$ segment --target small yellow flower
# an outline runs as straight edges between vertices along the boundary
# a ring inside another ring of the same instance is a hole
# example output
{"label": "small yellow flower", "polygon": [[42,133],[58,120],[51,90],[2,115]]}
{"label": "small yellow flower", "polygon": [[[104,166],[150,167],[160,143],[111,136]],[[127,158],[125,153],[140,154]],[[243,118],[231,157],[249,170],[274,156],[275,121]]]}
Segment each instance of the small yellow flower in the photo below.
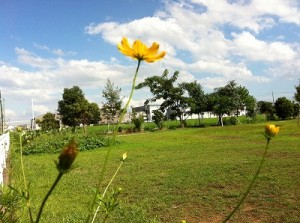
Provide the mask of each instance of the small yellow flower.
{"label": "small yellow flower", "polygon": [[122,158],[123,162],[127,157],[127,152],[123,154]]}
{"label": "small yellow flower", "polygon": [[78,153],[77,145],[74,139],[72,139],[69,144],[65,147],[58,158],[59,159],[57,165],[57,169],[60,171],[65,171],[69,170]]}
{"label": "small yellow flower", "polygon": [[273,137],[278,133],[280,128],[275,126],[274,124],[267,124],[265,127],[265,135],[267,139],[271,139]]}
{"label": "small yellow flower", "polygon": [[143,60],[149,63],[151,63],[161,59],[166,55],[166,54],[165,50],[159,53],[158,54],[159,44],[155,42],[148,48],[144,43],[139,40],[134,41],[134,42],[131,47],[126,37],[123,37],[122,41],[121,42],[118,46],[119,51],[125,55],[137,60],[141,61]]}

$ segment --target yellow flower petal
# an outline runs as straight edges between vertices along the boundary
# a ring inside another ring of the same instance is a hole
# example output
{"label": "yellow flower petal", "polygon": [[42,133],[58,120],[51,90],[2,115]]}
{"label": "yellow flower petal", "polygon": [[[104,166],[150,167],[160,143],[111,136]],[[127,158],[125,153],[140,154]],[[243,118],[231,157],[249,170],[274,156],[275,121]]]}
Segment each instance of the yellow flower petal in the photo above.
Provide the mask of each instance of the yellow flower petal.
{"label": "yellow flower petal", "polygon": [[275,126],[274,124],[267,124],[265,127],[265,136],[269,139],[270,139],[276,135],[279,131],[280,128]]}
{"label": "yellow flower petal", "polygon": [[124,36],[120,44],[118,44],[118,48],[121,53],[134,59],[136,59],[140,61],[144,60],[147,62],[151,63],[161,59],[166,55],[166,52],[164,51],[158,54],[159,44],[155,42],[148,48],[142,41],[138,40],[134,41],[131,48],[126,36],[125,38]]}
{"label": "yellow flower petal", "polygon": [[127,152],[123,154],[122,160],[124,161],[127,157]]}

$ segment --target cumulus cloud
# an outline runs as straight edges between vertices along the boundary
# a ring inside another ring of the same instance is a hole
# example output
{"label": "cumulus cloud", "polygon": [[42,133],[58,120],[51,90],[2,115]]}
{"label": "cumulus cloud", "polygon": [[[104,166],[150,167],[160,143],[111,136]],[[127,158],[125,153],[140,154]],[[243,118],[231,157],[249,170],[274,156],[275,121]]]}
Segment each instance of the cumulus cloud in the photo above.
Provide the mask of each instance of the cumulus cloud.
{"label": "cumulus cloud", "polygon": [[[122,36],[127,36],[130,42],[138,38],[149,45],[156,40],[160,45],[160,49],[167,51],[166,57],[161,61],[150,65],[145,63],[141,67],[137,82],[141,82],[147,77],[154,75],[161,75],[166,68],[172,73],[176,70],[180,71],[178,82],[198,80],[201,85],[211,89],[222,86],[233,79],[242,84],[250,83],[257,84],[270,82],[272,77],[279,77],[296,78],[300,71],[300,48],[298,43],[285,41],[286,36],[279,33],[272,38],[266,38],[265,32],[283,24],[300,25],[300,6],[297,0],[226,0],[219,0],[215,1],[207,0],[179,0],[175,1],[167,0],[162,8],[150,16],[125,22],[114,21],[97,23],[95,21],[85,27],[85,33],[89,35],[100,35],[103,40],[115,46],[120,40]],[[39,111],[51,110],[50,102],[56,104],[62,94],[63,88],[77,85],[85,90],[98,89],[100,98],[102,88],[109,77],[116,85],[122,87],[122,94],[128,95],[134,70],[136,64],[130,60],[118,61],[118,57],[113,57],[108,61],[93,61],[89,59],[66,59],[66,56],[72,56],[77,53],[70,51],[66,51],[58,46],[53,49],[43,44],[33,43],[38,53],[21,47],[16,47],[15,51],[20,67],[0,61],[0,72],[6,74],[0,76],[0,82],[11,96],[23,95],[28,101],[33,97],[36,102]],[[147,97],[144,92],[138,94],[133,101],[136,105]],[[253,69],[250,63],[260,63],[262,68]],[[43,54],[41,52],[48,52],[48,58]],[[89,95],[88,98],[96,98]],[[128,64],[123,65],[124,61]]]}
{"label": "cumulus cloud", "polygon": [[256,37],[248,32],[243,32],[239,34],[233,33],[234,40],[233,41],[235,45],[235,49],[239,55],[243,56],[249,60],[260,61],[265,61],[274,62],[279,61],[284,62],[293,60],[297,54],[289,44],[283,42],[279,42],[275,41],[270,43],[260,40],[256,39]]}
{"label": "cumulus cloud", "polygon": [[[149,44],[154,40],[158,41],[163,49],[168,52],[167,57],[164,63],[168,67],[175,69],[180,69],[184,73],[188,73],[195,76],[188,79],[202,79],[208,72],[210,80],[214,76],[217,78],[223,78],[225,82],[235,78],[237,81],[268,82],[270,79],[257,74],[249,68],[246,61],[258,61],[266,64],[270,63],[284,63],[294,61],[299,53],[291,44],[282,41],[274,40],[267,41],[258,38],[258,34],[266,29],[270,29],[280,23],[284,22],[299,24],[300,13],[298,5],[293,1],[277,1],[273,0],[263,1],[258,0],[248,1],[225,1],[195,0],[191,1],[185,0],[179,1],[166,1],[164,9],[157,11],[153,17],[147,17],[124,23],[110,22],[97,24],[93,23],[86,27],[86,32],[91,35],[101,35],[103,39],[110,43],[116,44],[119,40],[119,36],[127,36],[131,41],[137,38],[139,38]],[[236,30],[229,35],[225,36],[226,25]],[[190,61],[185,61],[186,55],[188,55]],[[179,52],[183,52],[181,56]]]}

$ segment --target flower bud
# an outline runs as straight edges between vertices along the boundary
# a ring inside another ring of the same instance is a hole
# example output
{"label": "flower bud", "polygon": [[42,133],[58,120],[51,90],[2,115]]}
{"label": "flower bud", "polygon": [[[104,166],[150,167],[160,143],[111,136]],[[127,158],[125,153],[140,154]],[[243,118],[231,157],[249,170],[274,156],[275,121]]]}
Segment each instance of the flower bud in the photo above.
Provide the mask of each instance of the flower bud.
{"label": "flower bud", "polygon": [[63,150],[58,158],[57,168],[58,170],[63,172],[69,170],[78,153],[77,145],[74,139],[72,139],[69,143]]}

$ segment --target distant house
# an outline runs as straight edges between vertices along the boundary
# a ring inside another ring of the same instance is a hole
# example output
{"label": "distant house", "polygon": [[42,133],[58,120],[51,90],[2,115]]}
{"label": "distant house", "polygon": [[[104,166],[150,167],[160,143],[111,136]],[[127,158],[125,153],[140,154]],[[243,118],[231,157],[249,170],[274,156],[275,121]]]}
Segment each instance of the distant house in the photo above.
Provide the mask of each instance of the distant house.
{"label": "distant house", "polygon": [[[101,117],[100,124],[114,124],[118,123],[119,119],[119,116],[115,116],[113,120],[112,121],[108,119],[107,118],[106,116],[102,115]],[[131,115],[130,113],[126,113],[123,118],[122,123],[129,123],[131,120]]]}
{"label": "distant house", "polygon": [[154,104],[150,104],[146,105],[137,107],[132,107],[132,113],[135,113],[139,115],[143,115],[144,116],[144,120],[148,122],[152,122],[153,121],[152,118],[153,114],[152,111],[157,110],[160,108],[160,105]]}

